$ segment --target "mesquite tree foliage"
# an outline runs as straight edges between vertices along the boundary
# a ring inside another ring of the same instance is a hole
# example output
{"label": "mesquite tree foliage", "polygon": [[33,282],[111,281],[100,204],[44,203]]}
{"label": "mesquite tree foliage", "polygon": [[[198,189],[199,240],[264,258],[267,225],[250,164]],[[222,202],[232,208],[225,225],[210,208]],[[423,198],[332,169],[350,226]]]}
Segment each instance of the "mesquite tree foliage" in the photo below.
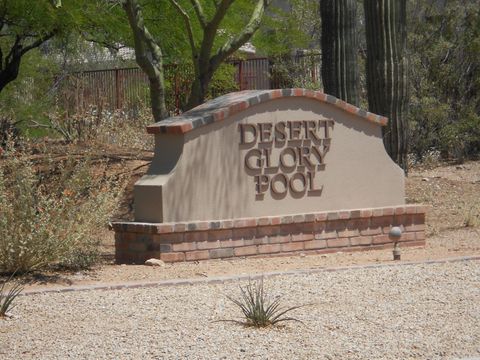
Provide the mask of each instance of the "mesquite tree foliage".
{"label": "mesquite tree foliage", "polygon": [[223,63],[243,45],[250,40],[259,27],[264,16],[265,11],[271,0],[220,0],[216,1],[182,0],[150,1],[143,0],[123,0],[122,4],[127,15],[134,39],[137,62],[148,76],[150,83],[152,106],[155,121],[159,121],[166,117],[165,102],[165,86],[163,78],[163,61],[179,62],[190,55],[194,73],[192,86],[188,96],[188,102],[184,110],[190,109],[204,102],[214,75]]}
{"label": "mesquite tree foliage", "polygon": [[[50,49],[55,48],[55,41],[67,41],[68,37],[73,35],[103,44],[110,35],[112,42],[120,42],[118,29],[110,26],[118,23],[114,11],[106,1],[93,0],[71,1],[51,0],[0,0],[0,94],[7,102],[9,95],[4,95],[7,86],[11,89],[18,77],[23,75],[22,64],[25,60],[29,62],[34,55],[40,53],[45,59]],[[49,69],[59,65],[59,54],[54,54]],[[39,70],[38,74],[44,74],[45,70]],[[107,23],[111,28],[107,29]],[[1,109],[5,110],[4,104]]]}
{"label": "mesquite tree foliage", "polygon": [[[173,7],[177,10],[180,17],[183,20],[188,37],[195,74],[195,78],[192,87],[187,106],[188,110],[204,102],[209,86],[215,72],[223,62],[249,40],[259,28],[266,9],[272,0],[256,0],[254,10],[246,17],[248,21],[236,34],[232,34],[228,39],[219,46],[215,47],[218,35],[226,31],[222,28],[222,24],[229,13],[235,0],[221,0],[213,2],[214,7],[209,15],[207,11],[207,4],[197,0],[190,0],[189,2],[178,0],[169,0]],[[198,23],[200,28],[200,36],[195,36],[194,23]],[[193,8],[194,15],[191,17],[187,9]]]}
{"label": "mesquite tree foliage", "polygon": [[353,104],[358,105],[359,101],[358,90],[357,40],[356,21],[356,0],[320,0],[320,11],[322,23],[322,33],[321,37],[322,55],[322,78],[325,92]]}
{"label": "mesquite tree foliage", "polygon": [[6,0],[1,2],[0,17],[0,92],[10,83],[14,81],[18,77],[22,60],[27,53],[39,47],[60,31],[62,25],[60,19],[60,14],[52,6],[52,2],[44,0],[32,2],[28,2],[25,0]]}
{"label": "mesquite tree foliage", "polygon": [[386,149],[392,159],[407,172],[408,128],[406,115],[408,103],[407,84],[406,34],[406,0],[365,0],[364,4],[366,27],[367,57],[366,67],[369,110],[375,113],[388,117],[389,121],[383,132],[383,138]]}

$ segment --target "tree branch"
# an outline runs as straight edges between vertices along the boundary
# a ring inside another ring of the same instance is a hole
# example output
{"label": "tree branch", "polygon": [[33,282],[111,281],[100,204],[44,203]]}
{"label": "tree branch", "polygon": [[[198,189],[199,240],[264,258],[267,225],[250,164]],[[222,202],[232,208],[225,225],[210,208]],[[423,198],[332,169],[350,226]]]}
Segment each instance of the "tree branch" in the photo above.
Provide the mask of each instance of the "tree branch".
{"label": "tree branch", "polygon": [[5,67],[8,67],[8,64],[12,62],[13,58],[15,58],[17,55],[19,51],[20,46],[21,38],[20,36],[16,35],[14,44],[12,45],[8,54],[5,59]]}
{"label": "tree branch", "polygon": [[[149,76],[155,76],[155,69],[151,61],[153,60],[158,61],[163,56],[160,48],[153,37],[145,26],[142,13],[136,1],[137,0],[127,0],[123,5],[125,11],[126,11],[128,20],[134,36],[135,54],[139,64]],[[149,57],[148,53],[152,54]]]}
{"label": "tree branch", "polygon": [[241,32],[226,42],[222,47],[218,49],[217,53],[213,56],[210,62],[213,68],[217,67],[220,63],[224,61],[225,59],[236,51],[252,37],[255,32],[259,27],[265,10],[268,6],[272,0],[258,0],[257,4],[248,23]]}
{"label": "tree branch", "polygon": [[22,47],[21,53],[21,57],[22,56],[27,52],[33,49],[38,47],[48,40],[52,38],[57,32],[57,30],[54,30],[39,38],[35,41],[29,45]]}
{"label": "tree branch", "polygon": [[60,0],[52,0],[52,5],[54,8],[58,8],[62,7],[62,1]]}
{"label": "tree branch", "polygon": [[207,23],[204,11],[203,10],[202,6],[198,0],[190,0],[195,11],[198,19],[203,30],[205,28]]}
{"label": "tree branch", "polygon": [[206,25],[206,28],[216,31],[220,23],[225,16],[226,13],[228,9],[233,3],[236,0],[222,0],[218,6],[216,6],[216,11],[214,16],[210,22]]}
{"label": "tree branch", "polygon": [[206,26],[203,32],[203,37],[202,42],[199,53],[199,62],[198,66],[201,68],[209,67],[209,63],[214,42],[217,32],[219,26],[221,22],[227,13],[228,9],[235,0],[222,0],[217,7],[216,5],[216,11],[212,19]]}
{"label": "tree branch", "polygon": [[193,31],[191,24],[190,18],[189,16],[176,0],[170,0],[170,2],[177,10],[180,14],[184,20],[188,35],[189,41],[191,47],[193,59],[197,58],[197,50],[194,38]]}
{"label": "tree branch", "polygon": [[73,138],[73,135],[68,132],[67,129],[64,128],[57,123],[52,121],[53,120],[49,119],[50,123],[46,124],[40,123],[34,120],[31,121],[30,127],[35,128],[43,128],[53,130],[60,134],[60,135],[64,137],[64,140],[68,142],[72,142]]}
{"label": "tree branch", "polygon": [[90,37],[87,36],[82,34],[82,38],[88,42],[94,43],[100,45],[105,48],[109,50],[118,52],[120,50],[127,47],[126,45],[116,44],[109,42],[105,40],[101,40]]}

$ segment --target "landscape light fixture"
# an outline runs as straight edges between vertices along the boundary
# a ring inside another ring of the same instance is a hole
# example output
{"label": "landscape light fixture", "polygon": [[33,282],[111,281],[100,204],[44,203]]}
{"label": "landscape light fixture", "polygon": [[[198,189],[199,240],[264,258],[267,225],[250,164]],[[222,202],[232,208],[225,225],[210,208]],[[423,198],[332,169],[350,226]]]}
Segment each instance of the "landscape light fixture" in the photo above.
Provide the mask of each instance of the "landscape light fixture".
{"label": "landscape light fixture", "polygon": [[394,241],[393,256],[393,260],[401,260],[401,253],[399,245],[399,241],[401,237],[402,233],[402,231],[400,227],[394,226],[396,227],[392,227],[389,233],[389,237]]}

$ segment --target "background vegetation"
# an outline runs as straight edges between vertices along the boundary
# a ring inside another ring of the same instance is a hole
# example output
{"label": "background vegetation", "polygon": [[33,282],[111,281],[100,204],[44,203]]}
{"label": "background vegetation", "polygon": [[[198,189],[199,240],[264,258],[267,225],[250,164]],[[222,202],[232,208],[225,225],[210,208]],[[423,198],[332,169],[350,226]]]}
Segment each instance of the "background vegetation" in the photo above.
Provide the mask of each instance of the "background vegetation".
{"label": "background vegetation", "polygon": [[[145,136],[144,126],[153,121],[147,103],[140,109],[111,111],[98,106],[85,109],[83,113],[70,114],[59,99],[58,92],[65,77],[74,71],[136,65],[131,58],[124,60],[120,53],[127,47],[133,47],[132,35],[122,7],[115,1],[91,0],[61,3],[42,0],[33,9],[28,1],[0,0],[0,74],[7,69],[7,59],[19,36],[27,42],[52,34],[50,39],[22,54],[17,78],[1,88],[0,96],[0,271],[26,271],[53,266],[81,267],[90,265],[97,256],[98,240],[95,235],[107,222],[117,205],[123,181],[106,177],[99,181],[93,174],[104,165],[72,158],[55,165],[49,160],[48,149],[43,152],[45,167],[33,161],[30,143],[44,136],[71,143],[84,142],[89,148],[110,146],[150,149],[152,139]],[[410,105],[408,115],[411,161],[420,162],[427,158],[461,161],[480,156],[480,5],[478,0],[441,1],[437,0],[407,0],[407,49]],[[292,0],[288,9],[269,6],[260,28],[251,39],[257,50],[257,55],[272,58],[272,74],[281,78],[284,87],[304,87],[321,90],[321,79],[311,81],[303,78],[301,69],[288,59],[298,50],[308,53],[318,53],[320,49],[321,25],[318,1]],[[143,7],[145,22],[161,44],[164,62],[181,68],[184,75],[180,85],[182,90],[181,105],[186,105],[195,73],[188,36],[176,10],[165,2],[138,1]],[[241,13],[251,13],[255,2],[244,0],[237,2],[224,19],[214,41],[213,50],[217,49],[245,24],[246,18]],[[362,1],[358,1],[357,13],[359,77],[360,81],[359,102],[363,108],[367,108],[365,76],[366,43]],[[232,65],[222,64],[215,73],[206,95],[207,99],[238,89]],[[195,41],[200,41],[203,35],[198,21],[192,21]],[[167,95],[178,84],[166,79]],[[167,107],[171,109],[177,104],[167,98]],[[246,56],[236,52],[235,58]],[[17,146],[8,145],[13,139]]]}
{"label": "background vegetation", "polygon": [[[408,115],[411,159],[419,162],[427,155],[437,154],[440,158],[460,160],[477,156],[480,151],[480,7],[477,0],[442,1],[432,0],[412,1],[407,2],[409,87],[410,103]],[[55,98],[57,88],[66,73],[78,69],[134,65],[132,60],[124,60],[119,56],[110,57],[109,62],[99,61],[103,52],[115,54],[124,46],[131,46],[132,42],[123,12],[117,5],[99,9],[95,1],[86,1],[89,16],[78,16],[78,9],[69,9],[63,21],[76,31],[67,32],[62,22],[61,34],[40,48],[32,50],[23,57],[18,78],[6,86],[0,94],[0,129],[15,128],[30,136],[52,135],[51,129],[40,128],[33,123],[49,124],[52,118],[61,117],[64,110]],[[282,60],[295,49],[319,50],[321,27],[318,2],[295,0],[291,2],[291,12],[271,6],[259,31],[254,35],[252,42],[257,48],[257,55],[275,58],[274,73],[282,75],[284,86],[302,86],[321,89],[321,82],[310,83],[301,79],[300,73],[291,62]],[[144,11],[151,29],[161,40],[166,63],[184,63],[183,70],[193,75],[193,65],[189,62],[190,50],[184,29],[178,21],[173,21],[176,17],[175,9],[146,2]],[[362,1],[358,2],[357,12],[359,37],[360,103],[366,108],[365,75],[365,38]],[[231,67],[223,66],[215,74],[207,98],[237,89]],[[224,25],[234,31],[240,26],[237,17],[226,16]],[[50,15],[51,20],[33,22],[36,27],[45,28],[58,19]],[[190,84],[183,84],[185,98],[181,101],[186,104]],[[217,40],[220,45],[227,34],[222,33]],[[86,46],[85,39],[96,41]],[[167,82],[167,89],[175,85]],[[8,40],[2,37],[0,42],[4,43]],[[93,16],[94,11],[101,16]]]}
{"label": "background vegetation", "polygon": [[480,2],[467,0],[459,1],[431,1],[409,1],[408,12],[409,27],[408,36],[408,43],[410,67],[410,135],[411,151],[418,160],[432,151],[437,151],[442,158],[459,160],[480,155]]}

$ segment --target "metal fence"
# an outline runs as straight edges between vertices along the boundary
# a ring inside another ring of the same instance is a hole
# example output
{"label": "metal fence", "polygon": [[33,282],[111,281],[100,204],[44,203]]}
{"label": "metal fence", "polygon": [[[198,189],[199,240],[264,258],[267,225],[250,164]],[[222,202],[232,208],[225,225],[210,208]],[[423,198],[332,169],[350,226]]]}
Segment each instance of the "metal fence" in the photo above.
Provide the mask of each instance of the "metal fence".
{"label": "metal fence", "polygon": [[[58,102],[69,114],[84,112],[91,109],[113,109],[133,110],[150,104],[148,78],[140,68],[122,68],[116,69],[86,71],[68,74],[58,82],[57,96]],[[228,62],[235,67],[234,80],[237,89],[242,90],[267,89],[297,87],[318,87],[320,83],[320,55],[302,55],[300,56],[271,59],[267,58],[257,58],[242,60],[233,60]],[[165,66],[165,77],[167,88],[166,100],[167,106],[172,113],[178,113],[186,100],[193,76],[192,70],[184,65],[173,64]],[[217,90],[211,95],[216,96],[221,95],[222,90]]]}
{"label": "metal fence", "polygon": [[101,109],[129,109],[133,107],[148,103],[149,90],[148,89],[148,80],[144,73],[138,68],[126,68],[122,69],[116,69],[87,71],[68,74],[61,82],[57,92],[60,105],[69,113],[74,113],[83,112],[93,107]]}

